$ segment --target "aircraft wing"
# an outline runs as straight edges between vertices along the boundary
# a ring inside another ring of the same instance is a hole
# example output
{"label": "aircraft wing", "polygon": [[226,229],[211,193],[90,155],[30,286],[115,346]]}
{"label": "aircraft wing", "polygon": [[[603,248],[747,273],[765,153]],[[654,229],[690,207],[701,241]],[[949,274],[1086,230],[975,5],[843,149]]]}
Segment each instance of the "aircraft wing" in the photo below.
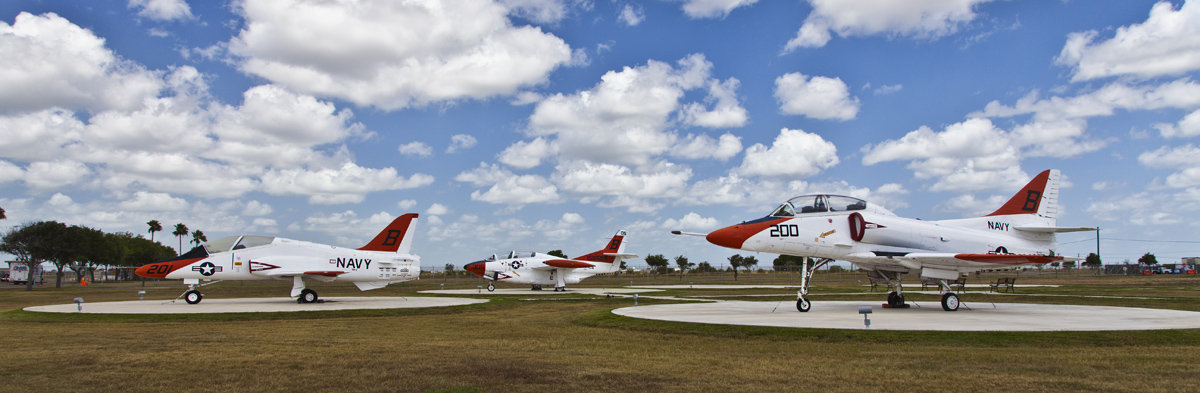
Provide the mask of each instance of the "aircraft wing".
{"label": "aircraft wing", "polygon": [[1082,258],[1078,258],[1059,256],[1050,256],[1034,254],[962,254],[940,253],[913,253],[897,257],[896,259],[911,261],[919,265],[952,265],[959,264],[965,261],[990,264],[1006,265],[1043,264],[1066,261],[1076,261]]}
{"label": "aircraft wing", "polygon": [[571,269],[582,268],[587,268],[594,267],[595,265],[585,262],[573,260],[554,259],[543,261],[543,263],[549,267],[534,268],[541,270],[548,270],[554,268],[567,268]]}
{"label": "aircraft wing", "polygon": [[324,271],[305,271],[278,269],[273,269],[264,274],[270,277],[279,277],[300,276],[307,279],[312,279],[320,281],[331,281],[335,278],[343,274],[347,273],[347,271],[336,270]]}
{"label": "aircraft wing", "polygon": [[1025,226],[1016,226],[1012,228],[1019,231],[1038,233],[1060,233],[1071,232],[1092,231],[1096,231],[1098,228],[1078,227],[1047,227]]}

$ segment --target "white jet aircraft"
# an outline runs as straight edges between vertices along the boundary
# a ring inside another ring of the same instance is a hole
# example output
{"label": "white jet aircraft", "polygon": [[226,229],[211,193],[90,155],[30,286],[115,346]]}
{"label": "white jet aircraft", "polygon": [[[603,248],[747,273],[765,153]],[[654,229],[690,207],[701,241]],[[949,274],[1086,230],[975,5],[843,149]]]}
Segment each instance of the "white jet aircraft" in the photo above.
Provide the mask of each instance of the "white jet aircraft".
{"label": "white jet aircraft", "polygon": [[904,307],[905,302],[899,276],[910,271],[918,272],[921,278],[937,279],[940,283],[943,310],[954,311],[960,306],[958,296],[952,292],[946,280],[955,280],[968,273],[982,270],[1080,260],[1056,255],[1057,244],[1055,233],[1096,230],[1095,228],[1057,227],[1060,172],[1048,169],[1035,177],[998,210],[983,217],[934,221],[903,218],[881,207],[856,198],[832,195],[809,195],[792,198],[765,217],[716,230],[708,234],[672,232],[676,234],[703,236],[712,244],[735,249],[815,258],[815,263],[810,270],[806,258],[796,308],[806,313],[812,305],[805,299],[813,271],[833,260],[849,261],[867,271],[877,271],[897,289],[888,296],[889,307]]}
{"label": "white jet aircraft", "polygon": [[637,255],[624,253],[626,231],[620,230],[612,238],[604,249],[573,259],[564,259],[556,256],[533,252],[524,252],[514,251],[501,255],[494,254],[487,259],[466,264],[463,269],[490,280],[487,287],[489,291],[495,290],[494,281],[501,281],[531,285],[533,290],[540,290],[542,285],[555,285],[555,291],[565,291],[568,283],[575,284],[588,277],[598,274],[614,272],[619,270],[621,259],[636,258]]}
{"label": "white jet aircraft", "polygon": [[182,296],[190,305],[202,301],[202,294],[196,289],[201,280],[293,280],[294,284],[290,295],[300,303],[318,302],[317,292],[305,287],[304,279],[323,281],[351,281],[362,291],[381,288],[393,283],[420,279],[420,257],[409,253],[418,214],[410,213],[396,218],[368,244],[358,249],[352,249],[275,237],[255,236],[236,236],[223,238],[205,243],[178,257],[144,265],[135,271],[137,275],[151,278],[182,279],[190,288]]}

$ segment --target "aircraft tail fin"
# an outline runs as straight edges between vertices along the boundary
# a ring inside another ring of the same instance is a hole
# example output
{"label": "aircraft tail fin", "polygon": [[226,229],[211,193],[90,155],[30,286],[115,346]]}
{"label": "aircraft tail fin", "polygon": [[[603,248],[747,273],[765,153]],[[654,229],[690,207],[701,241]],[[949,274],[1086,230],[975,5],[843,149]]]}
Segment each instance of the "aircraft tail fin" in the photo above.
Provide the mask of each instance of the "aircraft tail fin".
{"label": "aircraft tail fin", "polygon": [[1060,176],[1060,170],[1046,170],[1037,175],[999,209],[984,217],[1016,215],[1033,215],[1050,220],[1050,225],[1053,226],[1057,219]]}
{"label": "aircraft tail fin", "polygon": [[357,249],[364,251],[371,251],[394,252],[406,254],[410,253],[413,237],[415,233],[416,220],[418,217],[418,213],[408,213],[396,218],[373,239],[366,245]]}
{"label": "aircraft tail fin", "polygon": [[619,267],[619,261],[632,255],[624,253],[626,232],[625,230],[619,230],[611,239],[607,245],[602,249],[574,259],[584,261],[606,263],[613,264]]}

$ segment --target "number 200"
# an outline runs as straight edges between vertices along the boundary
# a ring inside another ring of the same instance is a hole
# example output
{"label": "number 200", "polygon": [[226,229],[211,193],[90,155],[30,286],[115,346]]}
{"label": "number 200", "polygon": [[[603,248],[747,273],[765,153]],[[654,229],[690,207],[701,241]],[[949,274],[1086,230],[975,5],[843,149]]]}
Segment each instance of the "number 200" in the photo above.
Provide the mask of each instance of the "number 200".
{"label": "number 200", "polygon": [[772,237],[795,237],[799,236],[798,226],[794,224],[786,225],[779,224],[777,225],[771,225],[769,235]]}

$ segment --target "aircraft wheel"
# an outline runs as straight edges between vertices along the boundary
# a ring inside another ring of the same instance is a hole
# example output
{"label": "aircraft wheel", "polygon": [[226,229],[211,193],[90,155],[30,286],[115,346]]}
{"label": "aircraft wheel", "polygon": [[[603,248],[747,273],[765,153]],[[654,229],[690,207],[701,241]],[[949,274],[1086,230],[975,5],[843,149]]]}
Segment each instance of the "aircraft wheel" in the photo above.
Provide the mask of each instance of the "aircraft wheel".
{"label": "aircraft wheel", "polygon": [[535,291],[539,291],[543,289],[542,288],[541,285],[532,285],[532,286],[531,290]]}
{"label": "aircraft wheel", "polygon": [[942,306],[945,311],[956,311],[959,307],[960,303],[958,298],[956,294],[952,293],[947,293],[942,296],[941,302]]}
{"label": "aircraft wheel", "polygon": [[495,289],[495,287],[493,283],[489,283],[487,286],[487,290],[490,292],[494,291]]}
{"label": "aircraft wheel", "polygon": [[317,301],[318,297],[317,293],[313,290],[309,289],[302,290],[298,299],[299,303],[314,303]]}
{"label": "aircraft wheel", "polygon": [[803,298],[799,298],[796,305],[799,312],[808,312],[811,308],[811,302]]}
{"label": "aircraft wheel", "polygon": [[888,294],[887,300],[887,304],[894,307],[898,304],[897,300],[898,294],[894,291]]}
{"label": "aircraft wheel", "polygon": [[184,297],[185,301],[189,304],[196,304],[200,302],[203,298],[202,294],[198,291],[194,290],[190,290],[185,293]]}

